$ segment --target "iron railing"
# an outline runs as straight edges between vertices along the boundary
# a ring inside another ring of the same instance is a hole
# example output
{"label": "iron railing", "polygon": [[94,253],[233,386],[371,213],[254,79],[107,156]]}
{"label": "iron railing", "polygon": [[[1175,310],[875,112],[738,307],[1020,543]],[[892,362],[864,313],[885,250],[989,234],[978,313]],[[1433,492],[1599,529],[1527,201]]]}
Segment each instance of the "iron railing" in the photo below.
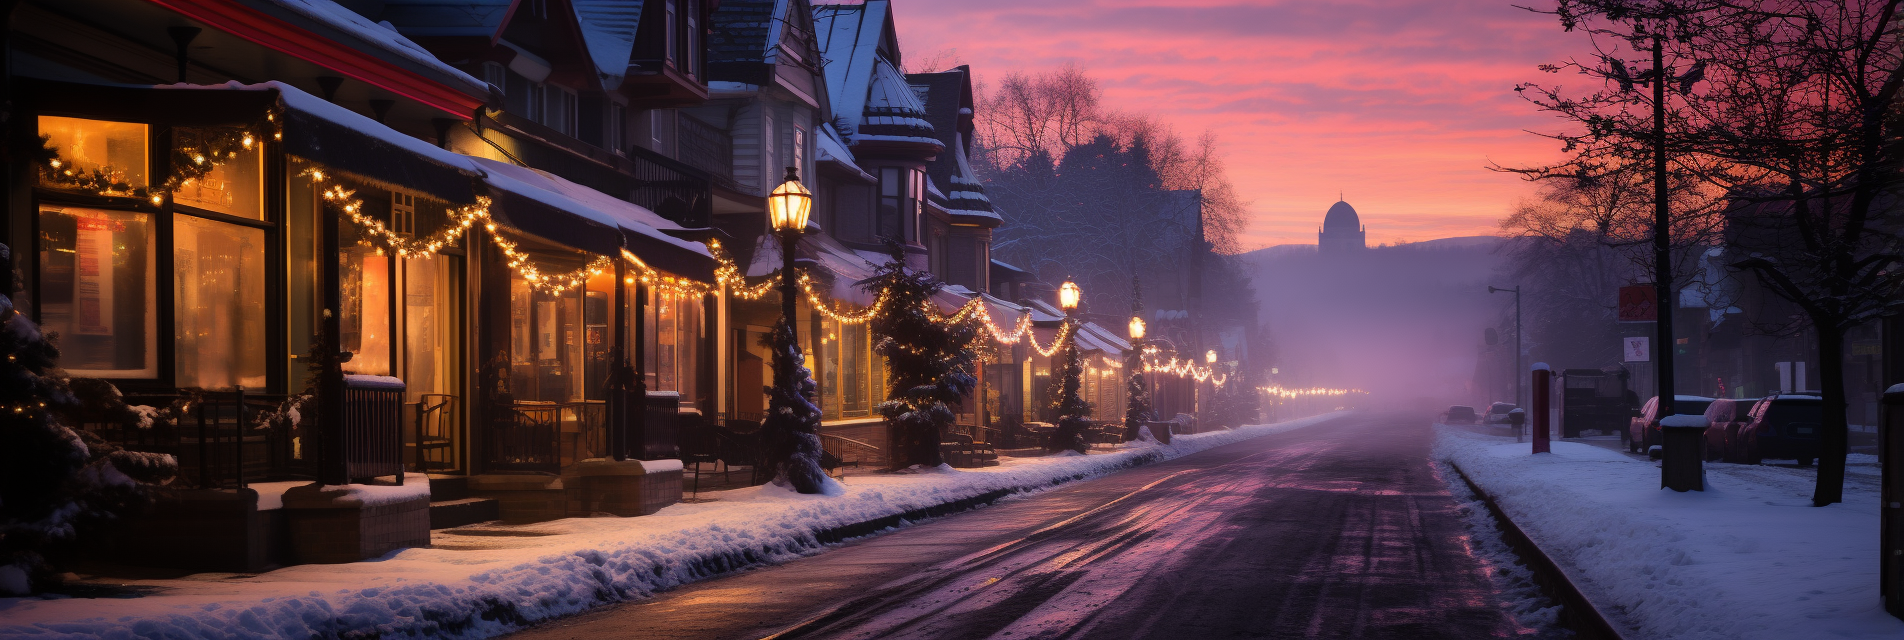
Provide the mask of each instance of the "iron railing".
{"label": "iron railing", "polygon": [[80,428],[119,449],[171,455],[178,466],[178,474],[171,486],[183,488],[218,489],[242,488],[248,483],[309,477],[309,470],[276,452],[298,446],[297,432],[261,420],[283,402],[283,396],[248,393],[241,388],[227,392],[197,392],[189,394],[141,394],[122,397],[133,412],[82,413],[75,417]]}

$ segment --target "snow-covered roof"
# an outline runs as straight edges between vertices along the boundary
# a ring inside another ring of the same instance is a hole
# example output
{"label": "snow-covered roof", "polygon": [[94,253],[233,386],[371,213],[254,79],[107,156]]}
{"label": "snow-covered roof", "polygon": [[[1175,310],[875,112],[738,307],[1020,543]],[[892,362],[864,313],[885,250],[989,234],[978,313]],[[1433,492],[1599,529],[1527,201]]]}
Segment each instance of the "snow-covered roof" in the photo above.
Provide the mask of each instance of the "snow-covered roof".
{"label": "snow-covered roof", "polygon": [[[876,57],[865,91],[865,103],[858,122],[852,127],[850,139],[855,144],[870,140],[908,142],[944,149],[945,144],[936,136],[934,127],[926,118],[925,108],[911,86],[893,65],[882,57]],[[844,89],[850,93],[854,91],[854,85],[847,85]]]}
{"label": "snow-covered roof", "polygon": [[[282,10],[306,19],[357,40],[358,49],[374,54],[381,52],[422,68],[460,86],[455,87],[476,96],[486,96],[488,92],[487,83],[441,61],[437,57],[402,34],[392,24],[374,22],[332,0],[248,0],[251,2]],[[456,4],[469,4],[471,13],[483,11],[484,0],[461,0]]]}
{"label": "snow-covered roof", "polygon": [[877,179],[857,165],[851,153],[832,126],[822,126],[818,128],[819,135],[815,137],[815,143],[818,161],[831,163],[857,173],[864,181],[873,182]]}
{"label": "snow-covered roof", "polygon": [[571,0],[584,43],[605,87],[613,88],[619,86],[629,66],[644,4],[642,0]]}
{"label": "snow-covered roof", "polygon": [[849,133],[857,129],[868,96],[864,90],[852,91],[848,87],[867,88],[873,73],[877,51],[890,8],[887,2],[873,1],[857,5],[814,5],[815,34],[824,59],[824,71],[830,99],[836,114],[845,121]]}
{"label": "snow-covered roof", "polygon": [[664,218],[643,207],[614,197],[543,171],[484,158],[470,157],[471,161],[485,172],[485,181],[497,187],[514,191],[555,208],[561,209],[607,226],[623,229],[680,249],[711,257],[711,253],[704,244],[679,238],[663,233],[661,229],[683,229],[680,225]]}

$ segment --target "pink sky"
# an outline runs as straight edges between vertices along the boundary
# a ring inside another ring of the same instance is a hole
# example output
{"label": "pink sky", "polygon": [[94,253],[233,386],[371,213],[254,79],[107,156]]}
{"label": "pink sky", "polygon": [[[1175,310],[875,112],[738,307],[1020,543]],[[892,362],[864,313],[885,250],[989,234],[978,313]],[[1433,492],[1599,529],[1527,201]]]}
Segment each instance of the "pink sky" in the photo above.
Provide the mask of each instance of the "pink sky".
{"label": "pink sky", "polygon": [[1361,215],[1372,244],[1498,233],[1498,220],[1532,189],[1518,178],[1485,170],[1490,160],[1508,165],[1544,162],[1558,157],[1557,146],[1524,130],[1552,131],[1559,123],[1536,112],[1511,91],[1516,82],[1555,79],[1534,69],[1585,47],[1581,36],[1562,32],[1553,19],[1512,7],[1509,0],[1416,0],[1385,2],[1162,0],[894,0],[901,47],[910,60],[953,48],[952,64],[970,64],[982,83],[1009,70],[1044,71],[1075,61],[1101,82],[1110,109],[1154,112],[1190,138],[1207,129],[1217,131],[1234,182],[1254,214],[1243,242],[1245,248],[1288,243],[1314,244],[1316,227],[1340,190]]}

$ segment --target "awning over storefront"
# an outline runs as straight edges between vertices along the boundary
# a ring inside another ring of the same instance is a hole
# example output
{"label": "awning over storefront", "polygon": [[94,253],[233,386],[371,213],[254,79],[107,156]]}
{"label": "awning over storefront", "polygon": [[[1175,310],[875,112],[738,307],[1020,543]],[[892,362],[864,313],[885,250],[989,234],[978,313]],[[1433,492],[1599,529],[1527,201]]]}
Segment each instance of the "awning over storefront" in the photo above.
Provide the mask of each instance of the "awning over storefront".
{"label": "awning over storefront", "polygon": [[278,91],[283,105],[283,145],[287,153],[320,163],[334,169],[426,193],[450,202],[467,204],[474,201],[474,171],[467,156],[453,153],[391,129],[369,118],[279,82],[269,82],[256,85],[231,85],[235,88],[251,89],[266,88]]}
{"label": "awning over storefront", "polygon": [[483,172],[495,205],[491,213],[508,226],[548,240],[601,255],[616,255],[624,246],[646,264],[674,275],[713,283],[716,263],[704,244],[670,236],[661,230],[682,228],[644,208],[543,172],[487,159],[471,157],[470,161]]}

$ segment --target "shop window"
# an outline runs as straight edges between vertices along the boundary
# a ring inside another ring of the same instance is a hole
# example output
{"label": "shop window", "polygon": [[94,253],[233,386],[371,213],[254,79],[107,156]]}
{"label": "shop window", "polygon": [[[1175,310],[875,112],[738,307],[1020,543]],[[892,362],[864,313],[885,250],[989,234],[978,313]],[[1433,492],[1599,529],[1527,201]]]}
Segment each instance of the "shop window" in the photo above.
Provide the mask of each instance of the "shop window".
{"label": "shop window", "polygon": [[459,394],[461,363],[461,292],[463,285],[463,262],[460,256],[437,254],[408,256],[404,261],[404,378],[409,401],[416,402],[422,394]]}
{"label": "shop window", "polygon": [[510,390],[516,401],[566,402],[582,398],[583,346],[581,315],[582,291],[572,290],[556,295],[534,290],[519,274],[512,274],[510,283],[512,363]]}
{"label": "shop window", "polygon": [[39,134],[53,155],[39,171],[42,186],[110,195],[139,196],[149,185],[148,125],[41,115],[38,119]]}
{"label": "shop window", "polygon": [[698,366],[703,343],[702,297],[658,288],[649,288],[649,303],[643,313],[648,342],[644,369],[649,390],[680,392],[682,407],[691,407],[698,396]]}
{"label": "shop window", "polygon": [[614,271],[605,270],[601,273],[592,275],[585,284],[583,307],[583,350],[585,359],[584,374],[584,396],[593,401],[605,399],[607,377],[613,364],[610,360],[613,343],[612,339],[614,291]]}
{"label": "shop window", "polygon": [[111,378],[155,378],[157,373],[156,267],[152,216],[135,212],[43,205],[40,209],[40,308],[43,331],[58,334],[62,366],[73,376]]}
{"label": "shop window", "polygon": [[871,416],[873,391],[871,362],[879,357],[870,351],[870,330],[867,324],[844,324],[829,318],[823,318],[821,339],[824,362],[823,408],[828,419],[847,419]]}
{"label": "shop window", "polygon": [[265,230],[175,214],[173,248],[176,385],[183,388],[228,389],[239,386],[261,390],[266,384],[264,308],[265,295],[264,270]]}
{"label": "shop window", "polygon": [[391,375],[391,295],[390,258],[383,250],[360,243],[344,248],[340,253],[341,308],[340,313],[340,349],[354,355],[342,367],[348,374]]}
{"label": "shop window", "polygon": [[179,128],[176,142],[175,171],[181,180],[173,195],[174,203],[208,211],[257,220],[263,220],[262,146],[255,143],[247,145],[242,142],[248,134],[237,128]]}

